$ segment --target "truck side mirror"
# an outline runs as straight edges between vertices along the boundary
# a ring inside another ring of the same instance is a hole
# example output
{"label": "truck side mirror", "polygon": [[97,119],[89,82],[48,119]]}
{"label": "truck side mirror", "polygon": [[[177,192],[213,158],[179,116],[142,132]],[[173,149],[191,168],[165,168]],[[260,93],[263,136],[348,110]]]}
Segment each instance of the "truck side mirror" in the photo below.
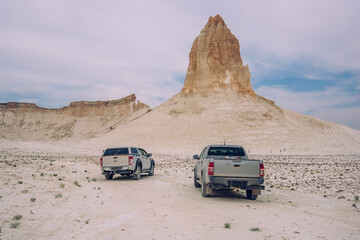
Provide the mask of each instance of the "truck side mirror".
{"label": "truck side mirror", "polygon": [[150,153],[146,155],[148,156],[146,157],[152,157],[152,154]]}
{"label": "truck side mirror", "polygon": [[198,155],[197,155],[193,155],[193,159],[197,159],[198,161],[199,157]]}

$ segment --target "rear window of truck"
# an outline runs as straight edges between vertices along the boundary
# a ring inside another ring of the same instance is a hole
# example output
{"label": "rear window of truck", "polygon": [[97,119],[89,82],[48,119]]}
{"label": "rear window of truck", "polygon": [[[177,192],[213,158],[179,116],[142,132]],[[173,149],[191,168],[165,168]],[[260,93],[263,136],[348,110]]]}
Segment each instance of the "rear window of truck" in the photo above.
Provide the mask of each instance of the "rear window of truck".
{"label": "rear window of truck", "polygon": [[120,155],[124,155],[129,154],[129,152],[128,148],[109,148],[108,150],[107,148],[103,155],[104,156]]}
{"label": "rear window of truck", "polygon": [[208,155],[215,156],[245,156],[245,152],[244,152],[243,148],[229,147],[210,147],[209,152],[208,150]]}

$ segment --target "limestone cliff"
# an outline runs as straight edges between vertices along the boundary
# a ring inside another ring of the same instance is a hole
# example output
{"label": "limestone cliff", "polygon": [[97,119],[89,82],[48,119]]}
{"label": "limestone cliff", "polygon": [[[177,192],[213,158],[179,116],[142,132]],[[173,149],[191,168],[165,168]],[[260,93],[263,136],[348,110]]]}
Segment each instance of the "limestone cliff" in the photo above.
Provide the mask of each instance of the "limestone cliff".
{"label": "limestone cliff", "polygon": [[42,108],[32,103],[24,103],[14,102],[4,103],[0,103],[0,110],[3,114],[8,111],[15,112],[13,113],[37,112],[61,114],[65,114],[71,116],[77,117],[96,116],[123,116],[145,108],[149,108],[149,106],[139,101],[139,99],[136,103],[136,96],[133,94],[126,97],[117,100],[105,101],[79,101],[70,103],[70,105],[59,109],[52,109]]}
{"label": "limestone cliff", "polygon": [[[57,109],[49,109],[40,107],[32,103],[20,103],[14,102],[4,103],[0,103],[0,137],[10,138],[31,139],[33,140],[46,138],[57,139],[74,136],[75,132],[78,132],[77,135],[88,136],[92,136],[97,133],[109,129],[113,129],[125,118],[144,109],[145,113],[149,108],[149,106],[139,101],[136,102],[136,96],[133,94],[117,100],[107,101],[83,101],[73,102],[68,106]],[[91,127],[82,127],[88,125]]]}
{"label": "limestone cliff", "polygon": [[229,91],[244,94],[255,95],[250,82],[250,74],[248,66],[244,66],[240,54],[240,47],[239,42],[229,29],[219,14],[214,17],[210,17],[207,23],[193,43],[189,57],[189,64],[183,88],[181,94],[196,93],[203,93]]}

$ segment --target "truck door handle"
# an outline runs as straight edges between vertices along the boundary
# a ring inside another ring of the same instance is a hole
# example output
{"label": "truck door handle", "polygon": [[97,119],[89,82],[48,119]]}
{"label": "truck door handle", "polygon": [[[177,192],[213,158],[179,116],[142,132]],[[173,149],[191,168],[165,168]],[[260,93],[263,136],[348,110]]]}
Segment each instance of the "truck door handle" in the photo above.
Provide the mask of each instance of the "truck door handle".
{"label": "truck door handle", "polygon": [[117,159],[119,157],[113,157],[113,159]]}
{"label": "truck door handle", "polygon": [[235,164],[234,167],[240,167],[240,165],[239,164]]}

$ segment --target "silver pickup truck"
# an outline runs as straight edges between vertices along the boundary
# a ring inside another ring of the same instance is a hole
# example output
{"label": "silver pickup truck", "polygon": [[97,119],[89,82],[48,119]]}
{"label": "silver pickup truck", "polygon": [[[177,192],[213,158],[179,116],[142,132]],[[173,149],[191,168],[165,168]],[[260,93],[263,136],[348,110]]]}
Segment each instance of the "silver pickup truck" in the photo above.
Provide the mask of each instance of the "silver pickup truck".
{"label": "silver pickup truck", "polygon": [[138,180],[140,179],[142,173],[147,173],[151,176],[154,174],[155,162],[152,158],[152,154],[148,154],[145,150],[141,148],[131,147],[119,147],[117,148],[109,148],[104,151],[100,159],[100,164],[103,176],[105,175],[106,180],[112,179],[115,174],[120,174],[123,176],[133,176],[133,179]]}
{"label": "silver pickup truck", "polygon": [[256,160],[248,159],[248,155],[243,147],[236,145],[209,145],[203,149],[200,156],[194,154],[193,158],[198,160],[194,168],[194,186],[197,188],[202,187],[202,197],[208,197],[212,195],[212,189],[239,189],[246,190],[247,199],[256,200],[257,196],[261,194],[261,190],[266,188],[262,185],[264,182],[264,166],[262,160]]}

